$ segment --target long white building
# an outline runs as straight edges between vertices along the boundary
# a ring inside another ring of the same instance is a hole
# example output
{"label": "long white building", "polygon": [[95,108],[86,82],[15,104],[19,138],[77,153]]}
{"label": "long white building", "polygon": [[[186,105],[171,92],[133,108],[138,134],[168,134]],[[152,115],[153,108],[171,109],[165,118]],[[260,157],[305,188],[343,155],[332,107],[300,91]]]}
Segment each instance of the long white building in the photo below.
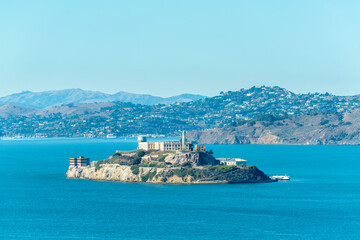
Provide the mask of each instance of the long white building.
{"label": "long white building", "polygon": [[141,149],[146,151],[149,150],[171,151],[182,151],[182,150],[186,151],[190,151],[190,143],[186,141],[185,136],[185,132],[183,131],[180,141],[176,141],[156,142],[147,142],[146,138],[142,136],[138,136],[138,149]]}
{"label": "long white building", "polygon": [[237,158],[217,158],[218,162],[219,160],[219,165],[223,165],[238,166],[246,166],[247,162],[248,161],[243,159]]}

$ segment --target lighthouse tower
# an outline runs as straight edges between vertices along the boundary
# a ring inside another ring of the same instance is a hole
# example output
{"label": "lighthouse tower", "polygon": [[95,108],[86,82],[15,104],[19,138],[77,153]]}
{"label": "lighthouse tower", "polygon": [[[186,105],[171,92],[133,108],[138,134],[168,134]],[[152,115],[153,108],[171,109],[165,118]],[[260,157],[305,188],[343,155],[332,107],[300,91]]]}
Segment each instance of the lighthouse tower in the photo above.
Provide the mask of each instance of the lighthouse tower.
{"label": "lighthouse tower", "polygon": [[185,140],[186,142],[185,135],[185,131],[182,131],[181,144],[182,142],[182,150],[186,149],[185,148]]}

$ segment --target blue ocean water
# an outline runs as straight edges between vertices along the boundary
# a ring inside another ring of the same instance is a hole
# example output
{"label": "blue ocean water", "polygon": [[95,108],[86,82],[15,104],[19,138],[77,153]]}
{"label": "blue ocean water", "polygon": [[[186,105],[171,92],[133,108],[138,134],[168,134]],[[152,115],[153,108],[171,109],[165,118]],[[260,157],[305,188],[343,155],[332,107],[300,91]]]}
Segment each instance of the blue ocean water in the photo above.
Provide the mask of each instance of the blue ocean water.
{"label": "blue ocean water", "polygon": [[255,165],[268,174],[286,174],[291,175],[292,181],[261,184],[189,185],[161,185],[94,181],[65,178],[69,157],[84,155],[94,160],[103,159],[113,154],[115,150],[130,150],[136,147],[136,140],[106,139],[41,139],[39,140],[0,140],[0,239],[207,239],[360,239],[360,146],[280,146],[258,145],[208,145],[207,149],[213,149],[217,157],[241,157],[247,159],[250,165]]}

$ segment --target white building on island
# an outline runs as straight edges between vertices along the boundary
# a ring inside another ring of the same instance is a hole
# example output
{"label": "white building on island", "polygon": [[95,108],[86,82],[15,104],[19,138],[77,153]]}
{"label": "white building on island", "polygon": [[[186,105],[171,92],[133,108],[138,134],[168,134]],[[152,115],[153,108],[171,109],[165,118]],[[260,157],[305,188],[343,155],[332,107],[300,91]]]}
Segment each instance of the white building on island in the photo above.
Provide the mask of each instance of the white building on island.
{"label": "white building on island", "polygon": [[175,141],[155,142],[147,142],[147,141],[146,137],[142,136],[138,136],[138,149],[141,149],[146,151],[149,150],[171,151],[190,151],[190,143],[186,141],[185,136],[185,131],[183,131],[182,134],[180,141]]}
{"label": "white building on island", "polygon": [[238,158],[217,158],[218,162],[219,160],[219,165],[238,166],[246,166],[247,160],[242,159]]}

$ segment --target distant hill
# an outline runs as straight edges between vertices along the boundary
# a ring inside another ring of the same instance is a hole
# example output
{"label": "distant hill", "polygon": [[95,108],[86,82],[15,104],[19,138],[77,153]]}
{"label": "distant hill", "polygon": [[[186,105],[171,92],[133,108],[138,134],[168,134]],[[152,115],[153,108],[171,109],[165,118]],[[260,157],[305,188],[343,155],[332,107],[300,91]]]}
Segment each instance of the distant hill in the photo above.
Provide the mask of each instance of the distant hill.
{"label": "distant hill", "polygon": [[206,96],[190,94],[183,94],[166,98],[159,97],[150,95],[129,93],[127,92],[120,92],[113,94],[108,94],[97,91],[87,91],[80,89],[66,89],[66,90],[35,92],[26,91],[24,92],[14,94],[0,98],[0,104],[8,104],[40,109],[72,103],[84,103],[107,102],[114,102],[118,101],[123,102],[128,102],[136,104],[148,105],[163,104],[172,104],[178,102],[188,102],[205,98]]}
{"label": "distant hill", "polygon": [[[0,107],[0,136],[19,136],[26,137],[37,136],[60,137],[104,137],[108,134],[113,134],[117,136],[128,136],[142,134],[157,134],[171,136],[177,136],[180,130],[189,131],[189,140],[196,140],[207,143],[248,143],[331,144],[360,144],[359,134],[360,130],[360,96],[337,96],[327,93],[317,93],[297,94],[279,87],[260,86],[236,91],[223,92],[218,96],[187,102],[165,105],[145,105],[130,103],[129,98],[134,101],[143,100],[150,104],[152,97],[136,96],[120,93],[123,101],[109,102],[86,103],[95,99],[101,99],[101,93],[91,92],[96,96],[91,100],[82,99],[82,103],[73,103],[41,109],[32,109],[7,105]],[[175,100],[184,101],[190,97],[183,95]],[[176,101],[169,97],[168,102]]]}
{"label": "distant hill", "polygon": [[34,109],[21,106],[19,106],[8,104],[3,104],[5,105],[0,105],[0,117],[4,118],[8,118],[14,116],[24,116],[29,115],[37,111]]}
{"label": "distant hill", "polygon": [[225,127],[199,131],[192,131],[187,133],[187,138],[192,141],[196,141],[200,143],[209,144],[289,144],[312,145],[360,145],[360,109],[343,113],[309,114],[304,114],[299,116],[277,117],[270,115],[260,116],[253,120],[235,122]]}

